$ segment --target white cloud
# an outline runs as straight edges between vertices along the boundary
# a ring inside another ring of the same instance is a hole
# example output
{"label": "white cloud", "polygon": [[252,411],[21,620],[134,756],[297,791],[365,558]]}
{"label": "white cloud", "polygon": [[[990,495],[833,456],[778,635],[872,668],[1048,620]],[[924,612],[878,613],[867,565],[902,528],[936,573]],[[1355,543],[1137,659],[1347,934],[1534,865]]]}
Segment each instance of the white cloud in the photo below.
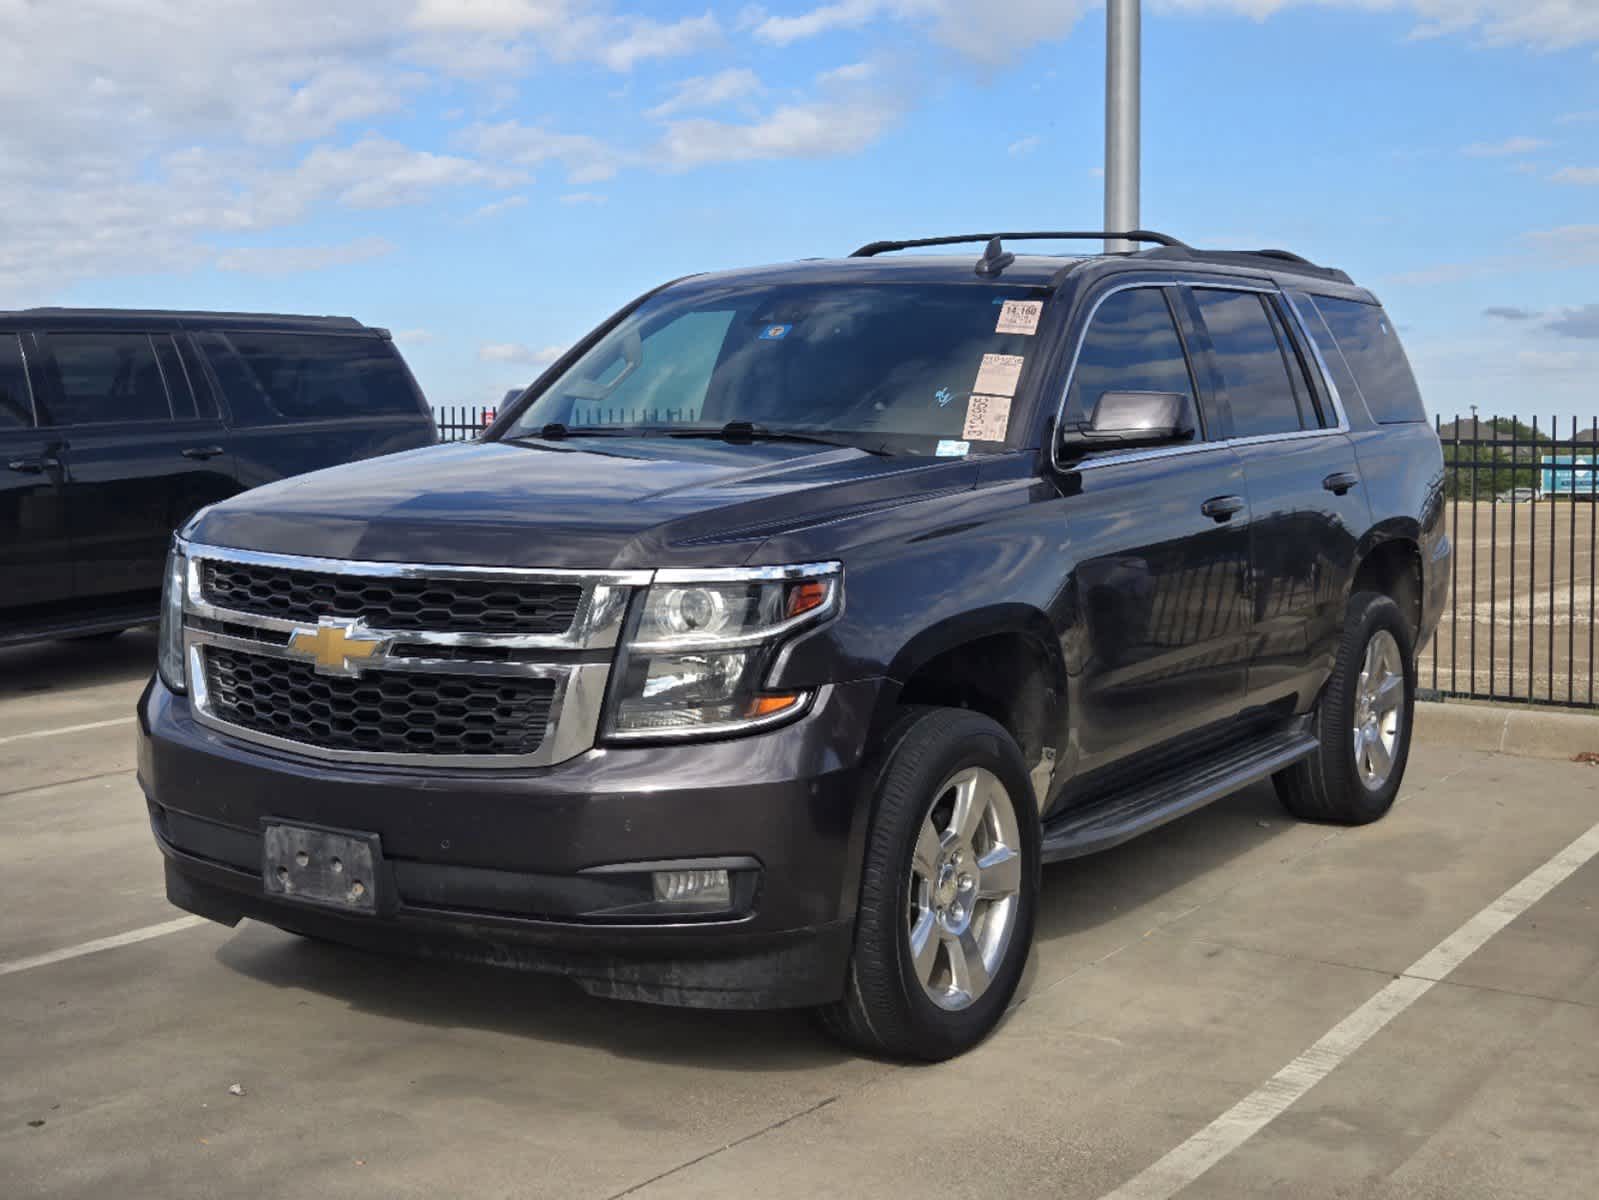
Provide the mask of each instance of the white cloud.
{"label": "white cloud", "polygon": [[220,270],[262,275],[292,274],[365,261],[391,253],[396,248],[385,239],[373,237],[333,246],[280,246],[236,248],[221,252],[214,263]]}
{"label": "white cloud", "polygon": [[480,361],[511,363],[542,366],[553,362],[565,352],[565,346],[547,346],[537,350],[522,343],[486,343],[479,346],[477,356]]}
{"label": "white cloud", "polygon": [[616,71],[630,71],[639,61],[685,55],[714,46],[723,37],[720,25],[712,13],[708,12],[697,18],[687,18],[671,23],[663,23],[645,19],[635,19],[617,39],[607,40],[596,52],[596,59]]}
{"label": "white cloud", "polygon": [[1599,185],[1599,167],[1566,167],[1555,172],[1550,178],[1554,182],[1584,185]]}
{"label": "white cloud", "polygon": [[541,127],[526,125],[515,119],[493,124],[473,126],[462,133],[460,141],[480,157],[518,167],[537,167],[549,161],[559,162],[565,167],[569,180],[578,183],[596,182],[613,177],[629,156],[589,135],[555,133]]}
{"label": "white cloud", "polygon": [[416,345],[426,344],[438,340],[436,333],[424,328],[414,328],[412,329],[394,331],[393,336],[396,341]]}
{"label": "white cloud", "polygon": [[1474,143],[1463,148],[1462,153],[1469,157],[1489,158],[1518,156],[1532,153],[1550,145],[1549,140],[1528,136],[1514,136],[1499,142],[1483,143]]}
{"label": "white cloud", "polygon": [[536,48],[559,61],[595,61],[624,74],[643,61],[691,54],[717,44],[724,34],[713,12],[666,22],[642,15],[612,13],[608,5],[571,0],[418,0],[408,24],[429,36],[428,46],[435,57],[493,71],[499,59],[507,69],[522,69]]}
{"label": "white cloud", "polygon": [[601,205],[607,202],[608,198],[605,194],[590,192],[573,192],[562,195],[560,199],[561,203],[568,206],[589,205]]}
{"label": "white cloud", "polygon": [[1563,125],[1589,123],[1599,123],[1599,111],[1581,111],[1564,114],[1556,118],[1557,123]]}
{"label": "white cloud", "polygon": [[470,219],[475,220],[487,219],[512,209],[525,206],[528,202],[528,196],[520,194],[516,194],[494,202],[483,204],[472,213]]}
{"label": "white cloud", "polygon": [[1041,143],[1042,139],[1036,135],[1027,135],[1013,142],[1007,148],[1007,152],[1012,156],[1022,156],[1032,153]]}
{"label": "white cloud", "polygon": [[902,115],[904,96],[878,84],[873,71],[849,73],[841,79],[834,71],[817,76],[818,89],[814,97],[783,104],[751,120],[732,122],[700,118],[668,122],[651,156],[653,163],[671,170],[683,170],[710,164],[782,158],[822,158],[857,153],[876,141]]}
{"label": "white cloud", "polygon": [[1410,36],[1417,38],[1465,35],[1488,45],[1522,45],[1547,50],[1564,49],[1599,40],[1599,7],[1586,0],[1156,0],[1155,11],[1182,12],[1228,12],[1262,21],[1286,9],[1301,7],[1339,8],[1409,14],[1416,20]]}
{"label": "white cloud", "polygon": [[647,110],[645,115],[657,119],[663,119],[684,111],[717,107],[728,102],[758,93],[761,89],[760,80],[754,71],[747,68],[730,68],[712,75],[692,77],[679,82],[667,100]]}
{"label": "white cloud", "polygon": [[860,28],[875,18],[887,6],[879,0],[842,0],[837,3],[826,4],[799,15],[789,17],[769,16],[759,22],[752,30],[756,38],[779,46],[783,46],[835,30]]}

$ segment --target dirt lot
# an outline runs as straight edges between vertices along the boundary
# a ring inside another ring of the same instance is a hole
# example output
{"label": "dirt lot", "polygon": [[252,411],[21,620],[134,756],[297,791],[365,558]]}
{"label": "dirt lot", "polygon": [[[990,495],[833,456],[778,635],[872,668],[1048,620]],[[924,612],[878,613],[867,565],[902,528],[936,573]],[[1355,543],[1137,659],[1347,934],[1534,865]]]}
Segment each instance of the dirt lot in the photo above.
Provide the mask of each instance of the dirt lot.
{"label": "dirt lot", "polygon": [[1446,613],[1434,644],[1420,659],[1421,685],[1447,692],[1474,692],[1524,699],[1530,697],[1592,703],[1599,699],[1594,641],[1596,588],[1595,549],[1597,504],[1542,501],[1518,504],[1481,502],[1450,505],[1445,513],[1458,557],[1451,571],[1456,603]]}
{"label": "dirt lot", "polygon": [[1288,821],[1267,788],[1253,788],[1117,851],[1048,870],[1038,942],[1020,1003],[994,1038],[961,1061],[919,1068],[848,1057],[793,1014],[708,1015],[596,1001],[555,980],[375,957],[304,941],[262,926],[191,923],[167,905],[133,769],[131,710],[154,649],[147,634],[97,646],[57,645],[0,653],[0,1197],[695,1197],[1217,1197],[1531,1198],[1599,1196],[1599,770],[1419,743],[1399,808],[1383,823],[1356,831]]}

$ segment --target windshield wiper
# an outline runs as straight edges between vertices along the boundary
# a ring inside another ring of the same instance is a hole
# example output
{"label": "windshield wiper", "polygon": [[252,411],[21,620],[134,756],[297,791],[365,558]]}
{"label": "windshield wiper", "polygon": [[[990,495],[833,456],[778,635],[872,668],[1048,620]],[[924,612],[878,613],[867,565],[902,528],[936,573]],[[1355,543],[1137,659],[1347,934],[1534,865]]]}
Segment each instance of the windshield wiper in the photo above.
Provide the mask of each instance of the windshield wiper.
{"label": "windshield wiper", "polygon": [[803,431],[775,429],[745,421],[731,421],[719,428],[698,427],[670,431],[669,436],[676,438],[718,438],[733,444],[745,444],[756,441],[782,441],[813,444],[855,449],[878,456],[889,456],[890,452],[880,446],[874,447],[838,437],[831,437]]}
{"label": "windshield wiper", "polygon": [[552,422],[544,425],[539,430],[522,433],[506,440],[525,440],[530,439],[561,440],[571,437],[617,437],[634,436],[632,432],[617,426],[581,426],[571,427],[559,422]]}

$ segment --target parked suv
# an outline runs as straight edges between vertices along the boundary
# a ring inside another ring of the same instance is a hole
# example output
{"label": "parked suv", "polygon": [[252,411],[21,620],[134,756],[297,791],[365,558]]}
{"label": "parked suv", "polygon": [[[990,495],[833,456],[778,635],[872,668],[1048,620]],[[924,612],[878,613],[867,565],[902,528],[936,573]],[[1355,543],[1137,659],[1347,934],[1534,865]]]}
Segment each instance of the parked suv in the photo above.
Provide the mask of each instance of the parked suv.
{"label": "parked suv", "polygon": [[157,619],[163,565],[173,531],[197,509],[249,487],[310,470],[433,443],[437,434],[414,381],[387,333],[349,319],[194,313],[35,309],[0,314],[0,588],[0,644],[69,635],[109,633]]}
{"label": "parked suv", "polygon": [[230,925],[247,915],[313,937],[562,972],[596,995],[687,1005],[815,1007],[827,1029],[868,1051],[937,1060],[969,1048],[994,1026],[1018,987],[1039,907],[1040,865],[1112,846],[1267,777],[1291,812],[1313,820],[1368,823],[1392,805],[1409,752],[1417,647],[1434,631],[1447,585],[1441,452],[1389,318],[1349,277],[1282,252],[1204,252],[1142,232],[1139,253],[1071,258],[1012,255],[997,237],[980,254],[892,255],[928,242],[874,243],[850,258],[697,276],[664,286],[623,309],[556,363],[475,442],[418,451],[257,490],[207,509],[183,530],[170,556],[160,671],[140,701],[140,772],[173,903]]}

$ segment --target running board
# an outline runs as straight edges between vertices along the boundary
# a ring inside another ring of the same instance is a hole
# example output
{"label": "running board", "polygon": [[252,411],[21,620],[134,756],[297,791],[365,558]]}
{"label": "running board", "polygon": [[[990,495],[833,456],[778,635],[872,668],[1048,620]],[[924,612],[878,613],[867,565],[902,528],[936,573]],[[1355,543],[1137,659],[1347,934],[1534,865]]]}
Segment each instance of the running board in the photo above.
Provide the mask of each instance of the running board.
{"label": "running board", "polygon": [[1087,807],[1071,809],[1044,824],[1041,857],[1046,862],[1076,858],[1110,848],[1189,813],[1270,775],[1313,754],[1319,742],[1301,727],[1229,749],[1212,758],[1174,768],[1132,790],[1122,792]]}

